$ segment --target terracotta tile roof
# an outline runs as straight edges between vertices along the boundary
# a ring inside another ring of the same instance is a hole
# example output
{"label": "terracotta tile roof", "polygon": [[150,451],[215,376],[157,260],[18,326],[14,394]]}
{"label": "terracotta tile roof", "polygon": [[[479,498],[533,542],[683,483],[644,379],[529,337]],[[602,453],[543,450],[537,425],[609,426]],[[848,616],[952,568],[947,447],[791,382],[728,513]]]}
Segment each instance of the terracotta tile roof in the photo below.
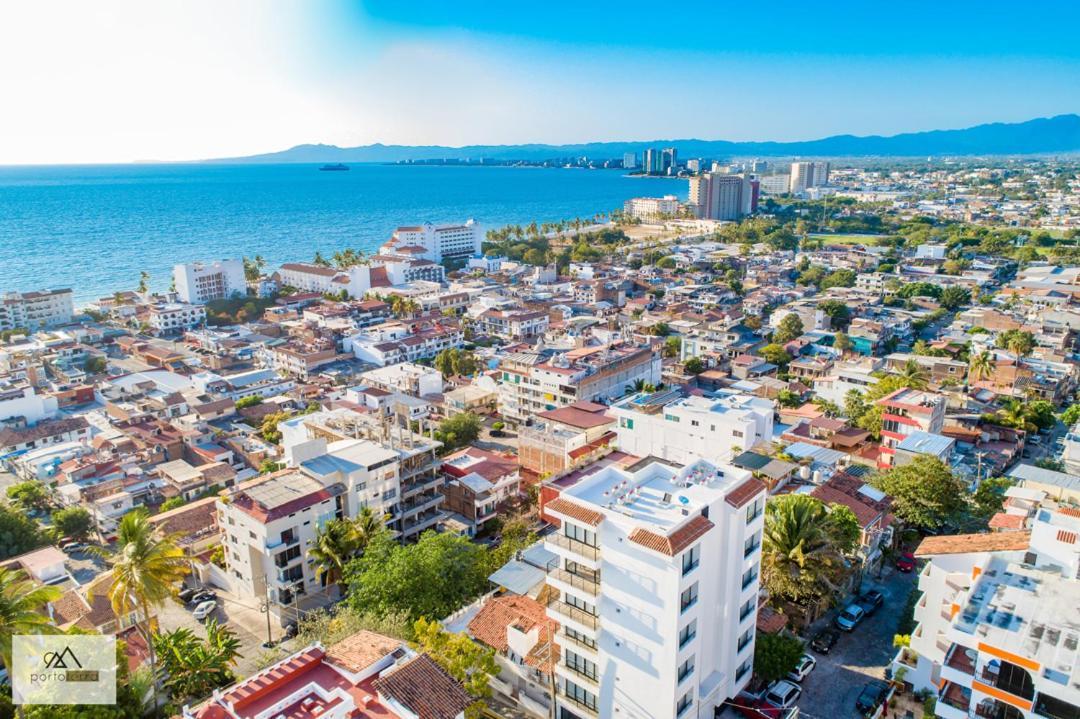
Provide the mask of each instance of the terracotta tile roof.
{"label": "terracotta tile roof", "polygon": [[360,673],[401,646],[402,641],[366,630],[361,630],[356,633],[330,646],[326,651],[326,656],[328,660],[352,673]]}
{"label": "terracotta tile roof", "polygon": [[1070,544],[1076,544],[1078,536],[1077,533],[1065,530],[1058,530],[1056,537],[1059,542]]}
{"label": "terracotta tile roof", "polygon": [[419,655],[394,671],[379,678],[374,684],[374,688],[381,694],[398,701],[422,719],[454,719],[474,701],[458,683],[427,655]]}
{"label": "terracotta tile roof", "polygon": [[924,538],[915,552],[916,556],[925,556],[979,552],[1012,551],[1024,550],[1028,548],[1031,534],[1029,531],[932,536]]}
{"label": "terracotta tile roof", "polygon": [[631,541],[668,556],[675,556],[687,548],[695,541],[704,535],[715,525],[708,519],[703,516],[698,515],[673,532],[670,536],[664,536],[642,528],[635,529],[628,537]]}
{"label": "terracotta tile roof", "polygon": [[602,513],[583,507],[559,496],[545,504],[545,510],[554,512],[565,515],[573,519],[583,522],[592,526],[597,526],[603,521],[604,517]]}
{"label": "terracotta tile roof", "polygon": [[725,501],[732,506],[736,508],[740,508],[744,506],[760,493],[766,492],[767,486],[760,480],[752,478],[746,481],[734,489],[725,497]]}
{"label": "terracotta tile roof", "polygon": [[1006,530],[1018,530],[1023,529],[1025,517],[1021,515],[999,512],[990,519],[988,526],[991,529]]}
{"label": "terracotta tile roof", "polygon": [[553,649],[550,642],[559,625],[555,620],[549,618],[543,605],[532,597],[517,595],[492,596],[468,624],[468,631],[475,639],[506,655],[508,649],[507,628],[514,625],[525,634],[539,626],[537,642],[525,659],[526,663],[545,672],[549,672],[559,653],[556,645]]}
{"label": "terracotta tile roof", "polygon": [[840,504],[849,507],[855,515],[863,529],[867,528],[873,521],[882,515],[881,511],[837,489],[824,485],[814,488],[810,495],[827,504]]}
{"label": "terracotta tile roof", "polygon": [[590,403],[581,403],[539,413],[538,417],[581,429],[588,429],[614,423],[615,418],[606,416],[603,410],[607,409],[606,407],[601,410],[584,409],[580,404],[592,404]]}

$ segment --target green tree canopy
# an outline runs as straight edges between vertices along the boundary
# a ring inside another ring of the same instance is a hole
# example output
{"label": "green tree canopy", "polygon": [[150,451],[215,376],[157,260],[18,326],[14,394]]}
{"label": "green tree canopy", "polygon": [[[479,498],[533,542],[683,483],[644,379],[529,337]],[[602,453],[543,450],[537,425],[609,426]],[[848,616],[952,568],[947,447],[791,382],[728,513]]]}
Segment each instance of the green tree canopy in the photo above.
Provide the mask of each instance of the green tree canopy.
{"label": "green tree canopy", "polygon": [[774,343],[763,346],[759,351],[760,356],[768,362],[784,367],[791,362],[792,358],[787,352],[782,345]]}
{"label": "green tree canopy", "polygon": [[920,455],[907,464],[889,469],[872,477],[871,484],[893,498],[893,513],[905,523],[921,529],[938,529],[948,524],[956,524],[966,507],[967,484],[954,474],[948,465],[935,457]]}
{"label": "green tree canopy", "polygon": [[48,491],[42,483],[30,480],[17,483],[7,488],[7,496],[13,505],[24,511],[39,511],[48,509],[51,505],[52,501]]}
{"label": "green tree canopy", "polygon": [[789,672],[794,671],[804,651],[804,645],[798,638],[784,634],[778,633],[774,634],[759,632],[755,640],[754,657],[754,673],[765,682],[770,682],[784,678]]}
{"label": "green tree canopy", "polygon": [[804,326],[800,317],[795,312],[789,312],[781,321],[772,338],[774,342],[782,344],[795,339],[802,335],[804,331]]}
{"label": "green tree canopy", "polygon": [[469,445],[479,436],[481,429],[480,419],[474,414],[466,412],[458,414],[444,420],[435,432],[435,438],[444,444],[443,451],[448,452]]}
{"label": "green tree canopy", "polygon": [[707,369],[705,362],[699,357],[691,357],[684,362],[684,369],[688,374],[695,375],[702,373]]}
{"label": "green tree canopy", "polygon": [[445,617],[482,592],[487,587],[488,565],[485,559],[485,548],[464,537],[448,533],[425,532],[416,544],[401,545],[384,532],[373,538],[363,555],[349,563],[346,569],[346,580],[350,588],[347,601],[356,611],[373,613],[378,616],[399,613],[413,620],[423,617]]}
{"label": "green tree canopy", "polygon": [[499,673],[494,650],[481,645],[464,633],[452,633],[445,630],[439,622],[421,617],[414,623],[413,630],[419,648],[443,668],[448,674],[461,683],[469,695],[477,699],[491,697],[490,678]]}
{"label": "green tree canopy", "polygon": [[85,507],[79,506],[59,509],[53,512],[51,517],[55,533],[59,537],[69,537],[77,539],[85,539],[91,532],[94,525],[91,514]]}
{"label": "green tree canopy", "polygon": [[0,505],[0,560],[26,553],[47,543],[47,539],[43,534],[37,524],[23,513],[5,505]]}
{"label": "green tree canopy", "polygon": [[818,499],[805,494],[788,494],[775,497],[766,503],[762,561],[762,581],[769,593],[771,601],[804,603],[832,596],[848,569],[843,556],[848,543],[848,516],[838,513],[834,524],[828,507]]}

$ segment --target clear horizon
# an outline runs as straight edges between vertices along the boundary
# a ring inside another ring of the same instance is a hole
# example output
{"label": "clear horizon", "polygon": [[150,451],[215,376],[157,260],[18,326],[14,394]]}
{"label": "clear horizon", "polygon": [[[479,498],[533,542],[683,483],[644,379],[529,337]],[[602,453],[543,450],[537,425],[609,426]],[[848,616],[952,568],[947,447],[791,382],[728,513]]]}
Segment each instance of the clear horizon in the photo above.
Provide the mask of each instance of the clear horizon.
{"label": "clear horizon", "polygon": [[287,0],[272,4],[243,0],[229,3],[119,0],[103,5],[47,0],[0,7],[0,62],[12,69],[5,86],[6,112],[0,116],[0,164],[74,164],[201,160],[275,152],[301,144],[364,145],[496,145],[650,141],[664,138],[784,142],[840,135],[886,135],[1051,117],[1080,110],[1080,45],[1069,36],[1080,20],[1080,6],[1064,2],[1041,5],[1039,14],[1004,2],[915,3],[900,14],[849,2],[814,8],[781,0],[765,13],[743,5],[676,8],[660,12],[642,2],[515,7],[463,2],[448,6],[426,0],[412,3]]}

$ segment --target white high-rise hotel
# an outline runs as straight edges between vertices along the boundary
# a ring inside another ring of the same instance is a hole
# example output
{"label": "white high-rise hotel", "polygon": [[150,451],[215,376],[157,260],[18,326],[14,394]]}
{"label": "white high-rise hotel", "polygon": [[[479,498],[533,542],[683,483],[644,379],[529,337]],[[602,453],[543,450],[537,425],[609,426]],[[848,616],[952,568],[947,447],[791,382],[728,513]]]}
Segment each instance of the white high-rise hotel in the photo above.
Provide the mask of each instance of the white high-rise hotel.
{"label": "white high-rise hotel", "polygon": [[238,259],[216,261],[211,263],[196,262],[176,265],[173,270],[174,283],[179,299],[183,302],[191,304],[204,304],[210,301],[246,295],[247,290],[243,262]]}
{"label": "white high-rise hotel", "polygon": [[545,539],[545,547],[558,555],[558,566],[548,573],[547,582],[557,593],[548,606],[548,614],[562,626],[555,640],[561,652],[555,671],[557,719],[663,719],[712,718],[714,709],[743,688],[752,675],[759,582],[760,549],[766,486],[742,470],[700,461],[683,467],[651,456],[625,468],[609,465],[545,503],[545,511],[562,525]]}
{"label": "white high-rise hotel", "polygon": [[437,263],[448,261],[461,260],[480,255],[483,238],[483,231],[480,225],[471,219],[463,224],[449,225],[437,225],[426,224],[418,226],[398,227],[389,241],[380,248],[380,252],[409,254],[418,259],[425,259]]}

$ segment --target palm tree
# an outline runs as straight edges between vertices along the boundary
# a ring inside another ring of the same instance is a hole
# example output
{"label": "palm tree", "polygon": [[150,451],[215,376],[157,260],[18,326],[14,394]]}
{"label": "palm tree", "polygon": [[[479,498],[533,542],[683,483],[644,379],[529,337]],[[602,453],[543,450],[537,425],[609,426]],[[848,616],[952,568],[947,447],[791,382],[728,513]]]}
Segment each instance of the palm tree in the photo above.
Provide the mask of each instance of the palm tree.
{"label": "palm tree", "polygon": [[989,351],[984,351],[971,356],[969,360],[968,376],[969,380],[977,382],[983,379],[989,378],[993,373],[995,367],[993,357]]}
{"label": "palm tree", "polygon": [[[157,677],[157,659],[152,640],[154,629],[151,614],[153,608],[161,606],[174,594],[175,587],[189,571],[188,562],[176,541],[179,534],[160,535],[149,521],[144,510],[127,513],[120,521],[115,551],[105,557],[111,565],[111,585],[107,592],[114,612],[119,619],[135,613],[135,628],[148,646],[152,674]],[[156,681],[153,686],[155,714],[158,706]]]}
{"label": "palm tree", "polygon": [[205,696],[215,689],[230,684],[235,678],[231,669],[240,655],[240,641],[232,631],[212,618],[206,624],[206,640],[201,640],[187,627],[154,636],[155,650],[160,658],[166,684],[174,702],[182,703]]}
{"label": "palm tree", "polygon": [[386,522],[390,515],[378,515],[368,507],[364,506],[352,522],[356,535],[358,547],[358,552],[362,552],[376,535],[386,530]]}
{"label": "palm tree", "polygon": [[1008,399],[996,413],[1001,424],[1018,429],[1022,429],[1029,432],[1037,430],[1037,426],[1029,420],[1028,406],[1024,403],[1016,399]]}
{"label": "palm tree", "polygon": [[59,633],[58,629],[43,610],[48,603],[58,600],[63,593],[58,587],[38,585],[34,582],[22,571],[0,568],[0,664],[11,676],[12,648],[12,638],[16,635]]}
{"label": "palm tree", "polygon": [[928,378],[926,373],[916,360],[909,359],[905,364],[900,374],[900,378],[907,387],[918,390],[926,389],[928,385]]}
{"label": "palm tree", "polygon": [[316,562],[316,577],[325,577],[324,585],[335,584],[343,578],[345,566],[359,550],[359,539],[356,526],[347,520],[333,519],[317,530],[314,545],[308,549],[308,556]]}
{"label": "palm tree", "polygon": [[836,547],[834,537],[829,533],[827,519],[828,511],[823,502],[807,495],[793,494],[767,502],[765,509],[765,523],[762,541],[762,579],[772,598],[798,602],[805,602],[823,596],[836,588],[834,577],[843,568],[843,557]]}

